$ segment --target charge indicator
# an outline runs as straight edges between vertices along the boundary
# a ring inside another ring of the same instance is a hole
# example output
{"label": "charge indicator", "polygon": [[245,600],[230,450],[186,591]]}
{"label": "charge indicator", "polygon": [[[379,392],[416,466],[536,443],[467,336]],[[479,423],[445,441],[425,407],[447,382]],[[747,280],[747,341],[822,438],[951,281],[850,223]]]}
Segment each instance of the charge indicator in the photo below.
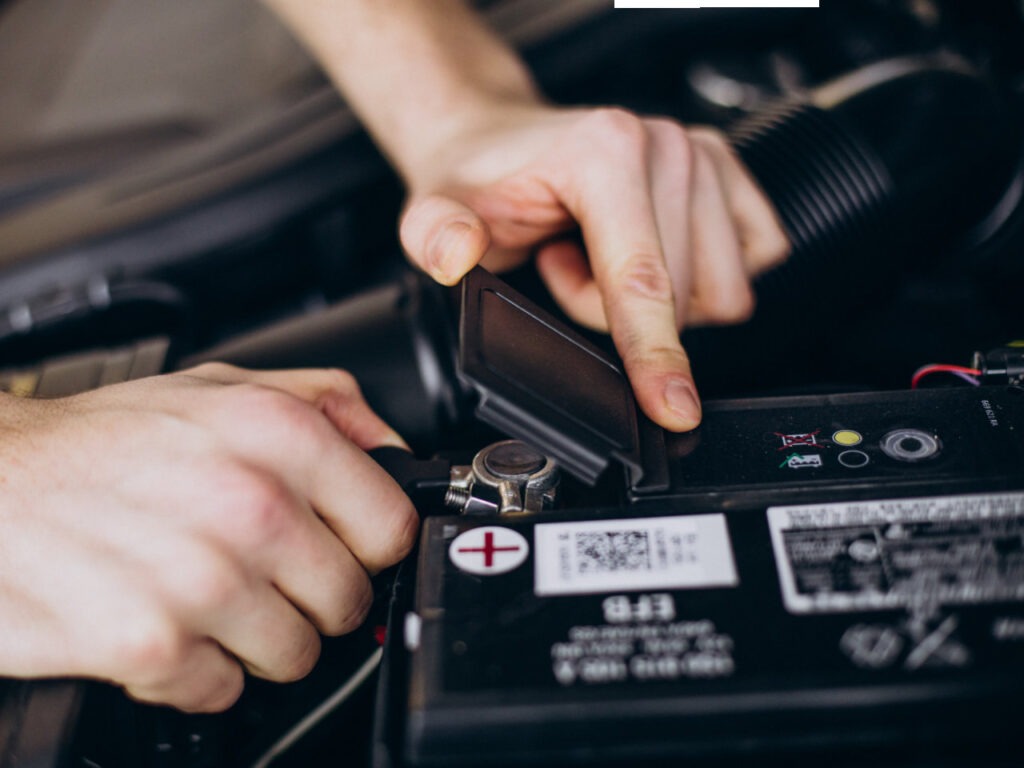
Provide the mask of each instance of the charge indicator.
{"label": "charge indicator", "polygon": [[836,431],[832,436],[832,441],[837,444],[846,447],[850,447],[855,446],[861,443],[863,439],[862,435],[856,431],[848,429],[842,429]]}

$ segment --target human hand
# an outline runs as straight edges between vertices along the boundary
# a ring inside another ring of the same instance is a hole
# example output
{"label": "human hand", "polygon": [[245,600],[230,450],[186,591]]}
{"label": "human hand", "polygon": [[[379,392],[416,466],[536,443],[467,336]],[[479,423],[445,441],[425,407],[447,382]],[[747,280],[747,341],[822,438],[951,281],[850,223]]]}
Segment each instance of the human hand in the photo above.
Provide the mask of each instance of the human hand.
{"label": "human hand", "polygon": [[[790,247],[771,206],[718,131],[686,128],[667,119],[645,119],[619,109],[574,110],[520,105],[494,109],[460,132],[447,132],[444,147],[421,153],[422,160],[405,168],[411,194],[401,225],[401,240],[411,259],[442,283],[453,284],[478,262],[497,270],[520,263],[535,246],[538,271],[556,300],[575,322],[611,333],[641,407],[650,418],[671,431],[691,429],[700,421],[700,403],[679,334],[684,325],[743,322],[755,306],[750,279],[783,260]],[[579,225],[587,255],[573,239],[558,239]]]}
{"label": "human hand", "polygon": [[334,635],[352,630],[363,621],[373,599],[368,575],[400,560],[413,546],[418,521],[411,504],[396,484],[361,450],[385,444],[404,446],[399,436],[368,408],[350,374],[326,370],[255,372],[209,363],[182,373],[131,382],[56,401],[0,399],[0,483],[0,676],[84,676],[114,681],[135,698],[195,711],[219,711],[233,704],[243,688],[243,667],[258,676],[283,682],[305,676],[319,656],[319,632]]}

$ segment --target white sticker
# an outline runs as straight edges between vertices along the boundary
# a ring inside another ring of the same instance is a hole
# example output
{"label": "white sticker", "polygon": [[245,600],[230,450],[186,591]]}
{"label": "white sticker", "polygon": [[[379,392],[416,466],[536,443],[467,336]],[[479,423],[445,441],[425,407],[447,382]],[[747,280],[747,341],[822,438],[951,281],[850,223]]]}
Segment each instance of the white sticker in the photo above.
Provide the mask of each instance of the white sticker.
{"label": "white sticker", "polygon": [[739,584],[724,516],[720,514],[539,524],[535,526],[535,593],[539,596],[548,596],[657,589],[732,587]]}
{"label": "white sticker", "polygon": [[791,613],[824,613],[903,608],[916,609],[1024,600],[1024,493],[1012,493],[945,496],[772,507],[767,512],[784,604]]}
{"label": "white sticker", "polygon": [[525,561],[529,552],[528,542],[522,535],[512,529],[495,526],[484,526],[467,530],[454,539],[449,548],[449,556],[454,565],[461,570],[477,575],[495,575],[508,572],[516,568]]}

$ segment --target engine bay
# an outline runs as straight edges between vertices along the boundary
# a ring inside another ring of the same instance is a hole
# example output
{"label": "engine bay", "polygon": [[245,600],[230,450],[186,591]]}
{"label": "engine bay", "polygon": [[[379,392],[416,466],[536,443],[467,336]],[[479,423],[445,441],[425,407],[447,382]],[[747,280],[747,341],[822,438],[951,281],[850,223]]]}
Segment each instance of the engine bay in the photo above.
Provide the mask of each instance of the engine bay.
{"label": "engine bay", "polygon": [[[0,163],[0,387],[15,394],[52,396],[217,359],[256,368],[338,366],[354,372],[369,403],[410,442],[418,461],[393,464],[426,520],[418,556],[380,580],[372,619],[352,636],[325,639],[322,659],[309,678],[286,686],[251,679],[239,704],[221,715],[200,716],[136,704],[104,684],[12,683],[0,695],[0,766],[19,765],[19,749],[47,766],[199,766],[664,765],[682,759],[718,766],[827,760],[830,765],[1014,766],[1019,742],[1008,713],[1020,693],[1022,420],[1021,399],[1024,253],[1024,12],[1019,3],[924,0],[826,2],[814,10],[614,11],[604,2],[564,3],[561,12],[526,0],[493,0],[480,7],[520,47],[546,94],[562,104],[608,104],[722,128],[774,204],[794,247],[789,262],[756,282],[757,310],[742,326],[686,329],[682,337],[711,418],[702,431],[660,443],[587,428],[618,406],[618,389],[594,404],[554,396],[559,376],[542,377],[525,406],[467,376],[465,297],[410,270],[396,236],[402,185],[319,74],[306,75],[306,92],[270,126],[201,150],[215,168],[245,168],[212,187],[193,187],[184,155],[159,154],[113,172],[33,185]],[[529,443],[506,461],[565,467],[557,512],[533,489],[534,516],[503,508],[502,469],[492,489],[458,509],[441,498],[454,487],[473,495],[470,469],[510,437]],[[569,334],[596,359],[617,365],[607,337],[572,329],[530,266],[502,276],[550,332],[524,331],[539,351],[534,373],[567,364],[556,340]],[[638,541],[687,541],[692,569],[660,579],[593,584],[609,563],[651,556]],[[455,542],[493,564],[519,542],[533,551],[508,589],[459,567]],[[554,563],[574,555],[556,544],[561,533],[575,535],[578,589],[538,570],[545,545]],[[948,565],[982,551],[995,553],[975,570]],[[960,377],[916,373],[933,364],[961,366]],[[636,648],[595,652],[602,642],[622,645],[626,627]],[[69,234],[60,242],[45,231],[55,216]],[[478,344],[485,358],[503,340],[492,335]],[[291,146],[276,166],[265,157]]]}

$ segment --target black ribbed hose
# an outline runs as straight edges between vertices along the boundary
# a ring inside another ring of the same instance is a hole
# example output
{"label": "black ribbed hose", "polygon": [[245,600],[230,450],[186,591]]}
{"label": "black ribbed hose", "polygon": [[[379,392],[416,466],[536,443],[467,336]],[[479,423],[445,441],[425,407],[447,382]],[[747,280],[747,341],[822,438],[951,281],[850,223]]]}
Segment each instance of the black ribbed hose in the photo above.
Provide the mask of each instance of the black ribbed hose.
{"label": "black ribbed hose", "polygon": [[946,57],[891,60],[867,67],[817,89],[798,101],[790,101],[752,115],[730,131],[733,145],[774,206],[793,248],[786,263],[755,280],[757,310],[751,321],[738,327],[697,329],[684,334],[684,342],[708,390],[730,394],[763,382],[748,381],[752,370],[765,372],[765,380],[781,367],[793,367],[795,357],[824,342],[852,314],[871,312],[898,283],[901,275],[962,247],[1011,185],[1019,154],[1019,134],[997,89],[960,60]]}

